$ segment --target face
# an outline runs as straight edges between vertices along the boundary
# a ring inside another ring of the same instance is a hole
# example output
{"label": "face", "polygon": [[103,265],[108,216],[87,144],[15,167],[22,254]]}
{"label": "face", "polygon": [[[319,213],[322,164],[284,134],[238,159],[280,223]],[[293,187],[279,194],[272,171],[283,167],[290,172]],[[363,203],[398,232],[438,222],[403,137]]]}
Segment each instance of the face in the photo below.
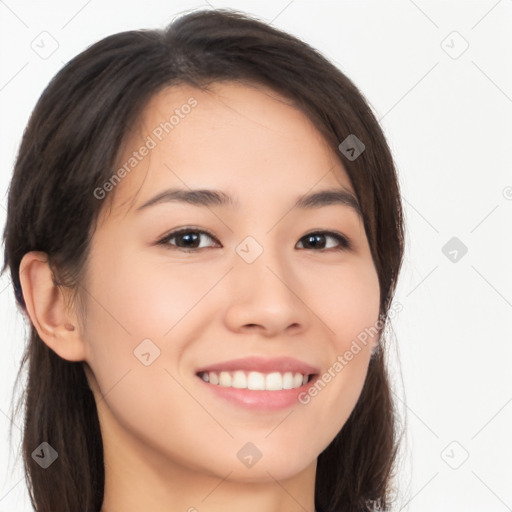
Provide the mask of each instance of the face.
{"label": "face", "polygon": [[[252,482],[288,478],[316,464],[316,459],[345,424],[360,395],[376,336],[361,344],[361,333],[378,322],[379,284],[360,214],[350,200],[356,196],[340,160],[305,115],[269,89],[232,83],[217,83],[208,92],[185,86],[167,88],[151,99],[138,126],[128,138],[118,168],[127,164],[113,191],[112,211],[104,209],[94,235],[85,280],[87,312],[83,334],[88,378],[98,404],[106,461],[113,446],[150,458],[161,468],[187,469],[234,480]],[[295,206],[300,197],[329,189],[338,192],[337,201],[311,201]],[[189,194],[194,190],[216,190],[218,195],[206,194],[162,196],[170,188]]]}

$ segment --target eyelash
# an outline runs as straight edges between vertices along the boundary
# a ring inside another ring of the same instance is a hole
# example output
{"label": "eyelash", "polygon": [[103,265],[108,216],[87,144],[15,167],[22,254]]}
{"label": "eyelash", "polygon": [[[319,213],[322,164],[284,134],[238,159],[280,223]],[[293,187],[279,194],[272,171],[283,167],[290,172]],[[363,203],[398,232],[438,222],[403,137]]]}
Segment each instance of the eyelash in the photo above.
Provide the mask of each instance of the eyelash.
{"label": "eyelash", "polygon": [[[168,243],[170,240],[183,234],[195,233],[198,234],[205,234],[213,240],[218,242],[215,236],[207,230],[192,228],[182,228],[170,233],[156,243],[161,245],[165,248],[171,250],[179,250],[183,252],[196,252],[204,248],[190,248],[190,249],[174,246]],[[317,250],[313,249],[308,249],[316,252],[345,251],[352,250],[352,242],[344,236],[336,232],[328,231],[314,231],[303,236],[301,239],[320,234],[322,235],[326,235],[335,239],[339,244],[338,248],[321,249]]]}

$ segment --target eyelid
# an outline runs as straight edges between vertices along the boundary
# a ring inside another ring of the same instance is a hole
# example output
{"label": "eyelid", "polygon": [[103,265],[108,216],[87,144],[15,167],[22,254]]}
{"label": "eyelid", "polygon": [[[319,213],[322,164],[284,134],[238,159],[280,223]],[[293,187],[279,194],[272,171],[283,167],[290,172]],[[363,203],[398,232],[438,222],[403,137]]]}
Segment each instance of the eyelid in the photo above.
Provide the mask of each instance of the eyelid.
{"label": "eyelid", "polygon": [[178,236],[183,233],[194,232],[201,234],[206,234],[213,240],[220,243],[213,233],[206,229],[193,226],[187,226],[170,231],[167,235],[166,233],[157,243],[158,245],[162,245],[167,248],[174,248],[186,252],[195,252],[200,249],[194,248],[188,249],[176,247],[171,246],[168,242],[171,238]]}
{"label": "eyelid", "polygon": [[336,231],[321,229],[317,229],[306,234],[301,237],[301,239],[305,237],[317,234],[321,234],[335,239],[339,244],[339,249],[327,249],[316,251],[317,252],[327,251],[334,250],[345,251],[349,251],[353,250],[353,246],[352,242],[348,237],[341,233]]}

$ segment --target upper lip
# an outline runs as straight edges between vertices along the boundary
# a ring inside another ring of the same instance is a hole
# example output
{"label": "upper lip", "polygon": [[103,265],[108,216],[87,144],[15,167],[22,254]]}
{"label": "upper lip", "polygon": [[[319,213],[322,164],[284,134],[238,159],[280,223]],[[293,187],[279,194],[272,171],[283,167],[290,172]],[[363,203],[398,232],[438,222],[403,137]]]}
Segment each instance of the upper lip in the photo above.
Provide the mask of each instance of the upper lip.
{"label": "upper lip", "polygon": [[232,371],[238,370],[247,371],[255,371],[263,373],[279,372],[282,373],[288,372],[299,373],[306,375],[319,373],[318,369],[306,363],[294,358],[286,357],[271,358],[255,357],[246,357],[212,364],[198,369],[196,373],[209,372]]}

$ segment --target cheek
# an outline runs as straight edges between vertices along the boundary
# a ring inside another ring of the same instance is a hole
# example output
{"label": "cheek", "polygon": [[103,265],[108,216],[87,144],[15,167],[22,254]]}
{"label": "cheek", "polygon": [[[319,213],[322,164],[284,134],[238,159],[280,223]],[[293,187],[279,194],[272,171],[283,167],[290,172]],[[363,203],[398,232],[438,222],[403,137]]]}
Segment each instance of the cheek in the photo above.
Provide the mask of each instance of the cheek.
{"label": "cheek", "polygon": [[198,302],[201,297],[219,277],[211,275],[211,269],[207,268],[203,274],[199,276],[196,268],[193,272],[184,265],[159,263],[129,254],[120,254],[115,261],[104,259],[104,263],[96,265],[94,279],[90,284],[94,300],[90,300],[91,315],[88,321],[91,328],[97,327],[101,330],[113,328],[122,339],[128,335],[134,341],[139,338],[153,338],[160,339]]}
{"label": "cheek", "polygon": [[165,354],[165,360],[175,366],[180,358],[187,340],[201,324],[205,313],[200,300],[218,279],[218,275],[212,275],[211,268],[206,268],[202,273],[192,272],[181,266],[145,264],[143,259],[125,254],[115,259],[102,258],[100,266],[98,258],[91,274],[95,277],[88,283],[87,328],[86,336],[88,353],[87,359],[103,391],[110,389],[128,370],[138,370],[142,365],[140,358],[142,353],[149,353],[150,360],[155,360],[157,367],[165,363],[157,357]]}
{"label": "cheek", "polygon": [[315,410],[315,417],[329,427],[330,431],[327,437],[334,437],[347,420],[359,397],[366,377],[372,348],[378,341],[380,290],[377,273],[373,265],[366,264],[339,270],[335,275],[330,275],[328,291],[322,294],[317,289],[316,302],[322,319],[330,330],[332,337],[327,364],[317,383],[310,389],[309,396],[303,396],[304,403],[308,402]]}
{"label": "cheek", "polygon": [[[156,263],[148,257],[146,261],[141,258],[132,265],[117,270],[118,276],[117,286],[120,291],[119,296],[130,325],[133,331],[139,332],[146,330],[145,334],[152,333],[157,337],[162,337],[182,319],[194,310],[202,298],[218,280],[221,272],[212,271],[211,265],[201,265],[191,266],[173,261],[167,262],[162,258]],[[135,273],[132,268],[138,268]]]}
{"label": "cheek", "polygon": [[[353,339],[377,323],[380,304],[380,287],[377,273],[372,263],[362,261],[357,264],[344,266],[337,269],[332,268],[325,272],[325,275],[316,276],[316,285],[310,297],[313,303],[317,305],[319,315],[330,330],[330,334],[334,337],[337,351],[346,350]],[[366,341],[371,342],[371,337]]]}
{"label": "cheek", "polygon": [[340,306],[334,328],[336,332],[336,360],[342,365],[343,369],[336,365],[336,369],[345,374],[346,385],[353,388],[357,393],[362,387],[366,373],[372,348],[378,343],[379,335],[380,288],[377,274],[373,264],[354,268],[346,278],[339,291],[339,302]]}
{"label": "cheek", "polygon": [[[183,270],[162,280],[163,270],[138,266],[136,272],[130,272],[133,263],[124,258],[123,263],[109,269],[105,266],[95,274],[95,282],[88,283],[93,297],[89,297],[86,334],[89,350],[87,360],[92,370],[92,386],[103,395],[99,405],[105,436],[112,436],[111,445],[117,444],[126,431],[148,446],[157,444],[160,452],[185,463],[188,457],[193,457],[199,434],[190,427],[194,425],[201,426],[205,424],[205,413],[179,383],[181,377],[177,372],[176,367],[183,351],[191,323],[197,322],[196,309],[191,308],[211,285],[194,277],[194,284]],[[206,457],[197,455],[204,463],[215,464],[213,455]],[[150,364],[143,365],[145,353],[149,353]],[[118,430],[118,423],[124,431]]]}

